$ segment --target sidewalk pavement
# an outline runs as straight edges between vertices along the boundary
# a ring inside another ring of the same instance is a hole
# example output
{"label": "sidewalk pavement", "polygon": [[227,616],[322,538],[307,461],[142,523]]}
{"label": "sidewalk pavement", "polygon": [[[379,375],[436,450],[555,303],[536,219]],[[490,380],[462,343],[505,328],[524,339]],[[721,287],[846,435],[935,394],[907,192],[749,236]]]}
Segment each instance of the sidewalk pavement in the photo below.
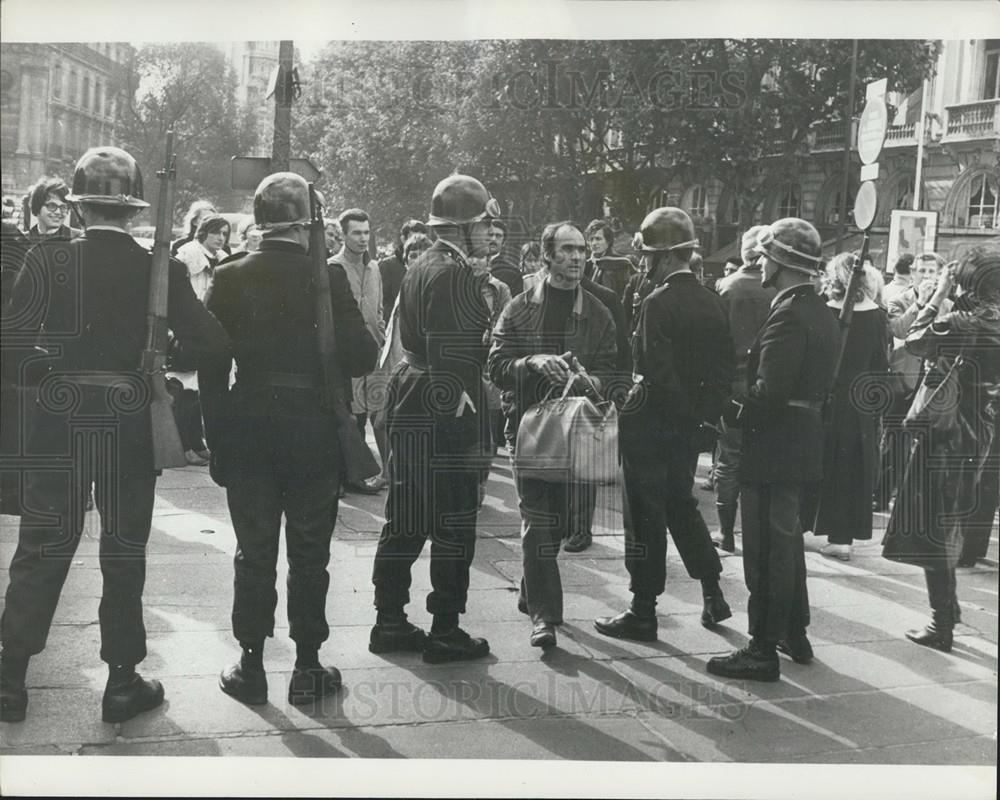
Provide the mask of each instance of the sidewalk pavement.
{"label": "sidewalk pavement", "polygon": [[[947,655],[911,644],[902,632],[926,623],[929,613],[922,571],[880,558],[880,529],[872,542],[856,544],[851,562],[830,561],[817,552],[826,540],[806,537],[815,663],[802,667],[783,657],[780,683],[722,682],[705,673],[707,658],[746,643],[746,598],[740,554],[724,559],[722,585],[735,616],[711,632],[700,626],[700,585],[687,576],[671,545],[667,593],[659,600],[659,641],[645,644],[606,639],[593,630],[593,617],[619,612],[628,602],[618,488],[601,490],[592,547],[583,553],[559,555],[567,606],[557,649],[546,654],[528,645],[529,621],[515,609],[521,557],[516,497],[509,465],[497,458],[482,511],[465,629],[490,640],[491,656],[473,663],[427,666],[414,654],[374,656],[366,648],[373,618],[371,568],[385,497],[350,494],[342,501],[332,554],[328,612],[332,633],[320,656],[343,671],[344,687],[339,695],[315,706],[289,706],[284,696],[294,657],[284,613],[284,552],[280,558],[278,627],[265,649],[271,700],[269,706],[245,707],[218,690],[218,672],[239,656],[230,628],[234,541],[223,492],[201,467],[167,471],[159,481],[145,595],[149,654],[140,671],[164,682],[167,700],[161,708],[117,726],[100,722],[100,700],[106,673],[99,656],[97,613],[102,582],[97,557],[98,518],[93,512],[65,587],[46,650],[30,663],[28,720],[0,726],[0,755],[203,755],[487,759],[580,759],[604,761],[996,765],[997,692],[997,545],[994,533],[988,565],[961,571],[957,582],[963,617],[953,653]],[[414,568],[410,618],[427,628],[428,548]],[[17,538],[17,519],[3,516],[0,531],[1,591]],[[695,489],[710,527],[715,525],[713,494]]]}

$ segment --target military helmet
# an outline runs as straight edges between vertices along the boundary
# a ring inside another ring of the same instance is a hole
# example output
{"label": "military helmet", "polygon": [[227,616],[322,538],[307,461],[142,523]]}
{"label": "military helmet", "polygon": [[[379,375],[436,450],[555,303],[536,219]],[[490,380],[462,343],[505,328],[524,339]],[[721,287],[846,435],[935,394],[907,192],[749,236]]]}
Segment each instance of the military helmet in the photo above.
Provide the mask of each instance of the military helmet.
{"label": "military helmet", "polygon": [[431,214],[426,223],[430,226],[461,225],[501,217],[501,210],[499,204],[489,193],[483,184],[471,176],[456,174],[443,179],[434,189],[431,204]]}
{"label": "military helmet", "polygon": [[123,149],[110,146],[89,148],[79,159],[75,169],[71,193],[65,198],[70,202],[143,209],[150,205],[143,200],[143,185],[141,172],[135,159]]}
{"label": "military helmet", "polygon": [[695,233],[694,225],[689,215],[680,208],[672,207],[661,207],[650,212],[643,221],[634,242],[642,252],[659,252],[698,247],[699,243]]}
{"label": "military helmet", "polygon": [[310,222],[310,201],[308,184],[302,176],[289,172],[279,172],[266,176],[256,188],[253,204],[255,223],[265,232],[283,231],[296,226],[307,226]]}
{"label": "military helmet", "polygon": [[822,250],[821,239],[816,229],[807,221],[796,218],[784,218],[764,227],[757,234],[757,244],[754,251],[780,265],[813,275],[820,271],[822,264]]}

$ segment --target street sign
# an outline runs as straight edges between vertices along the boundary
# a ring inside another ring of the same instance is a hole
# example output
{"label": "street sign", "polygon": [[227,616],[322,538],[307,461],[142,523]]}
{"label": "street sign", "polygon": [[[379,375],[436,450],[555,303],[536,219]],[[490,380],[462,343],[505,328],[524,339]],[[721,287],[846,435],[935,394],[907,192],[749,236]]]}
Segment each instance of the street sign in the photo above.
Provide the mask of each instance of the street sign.
{"label": "street sign", "polygon": [[860,180],[863,182],[876,180],[879,174],[879,163],[871,163],[873,164],[862,165],[860,172]]}
{"label": "street sign", "polygon": [[[271,159],[267,157],[235,157],[231,158],[232,170],[231,182],[233,190],[255,190],[259,184],[265,177],[273,172],[271,168]],[[316,182],[321,175],[321,171],[307,159],[301,158],[290,158],[289,163],[289,171],[300,175],[308,182]]]}
{"label": "street sign", "polygon": [[854,207],[854,221],[859,229],[866,230],[870,227],[874,220],[877,208],[877,194],[874,182],[866,181],[861,186],[856,196]]}
{"label": "street sign", "polygon": [[880,97],[873,97],[867,101],[861,116],[858,131],[857,149],[862,162],[867,165],[876,162],[882,149],[888,126],[888,114],[884,98]]}

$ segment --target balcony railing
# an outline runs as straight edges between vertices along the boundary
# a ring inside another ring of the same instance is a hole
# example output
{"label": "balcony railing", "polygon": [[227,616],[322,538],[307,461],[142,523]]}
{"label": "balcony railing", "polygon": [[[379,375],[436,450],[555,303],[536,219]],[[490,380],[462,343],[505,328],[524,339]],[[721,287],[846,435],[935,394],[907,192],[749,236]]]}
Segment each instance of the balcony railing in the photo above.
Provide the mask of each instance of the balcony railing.
{"label": "balcony railing", "polygon": [[[818,125],[814,128],[814,134],[815,138],[811,148],[812,152],[819,152],[842,151],[844,144],[844,121],[829,122]],[[853,145],[853,130],[852,132],[852,147]]]}
{"label": "balcony railing", "polygon": [[916,133],[916,123],[890,126],[887,131],[884,147],[895,147],[914,146],[917,144]]}
{"label": "balcony railing", "polygon": [[946,121],[943,142],[970,140],[1000,138],[1000,98],[950,106],[946,107]]}

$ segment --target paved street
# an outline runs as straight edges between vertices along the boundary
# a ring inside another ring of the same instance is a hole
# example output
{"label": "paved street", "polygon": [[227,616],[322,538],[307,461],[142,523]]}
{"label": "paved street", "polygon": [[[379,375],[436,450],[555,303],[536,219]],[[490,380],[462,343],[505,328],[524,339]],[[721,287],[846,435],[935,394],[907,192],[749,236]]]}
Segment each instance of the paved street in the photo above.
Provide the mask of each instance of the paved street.
{"label": "paved street", "polygon": [[[959,572],[963,622],[949,656],[910,644],[901,635],[929,618],[922,572],[880,558],[880,531],[847,563],[827,560],[816,552],[824,541],[807,541],[815,663],[802,667],[782,658],[782,682],[771,684],[723,683],[704,672],[707,657],[746,642],[746,597],[740,557],[724,559],[723,587],[736,614],[713,633],[700,626],[700,586],[688,578],[673,551],[668,562],[668,592],[661,600],[659,641],[650,645],[609,640],[595,633],[592,618],[622,610],[628,598],[618,500],[612,490],[602,492],[591,550],[560,556],[567,616],[556,650],[546,655],[528,645],[529,623],[517,610],[515,588],[521,572],[516,501],[509,467],[497,458],[482,513],[466,628],[489,639],[493,655],[478,663],[427,667],[417,655],[373,656],[365,647],[373,617],[370,570],[385,497],[350,495],[342,502],[333,550],[328,614],[333,632],[320,655],[343,671],[345,690],[329,703],[300,709],[286,704],[285,690],[294,656],[284,616],[283,570],[280,565],[278,628],[264,650],[272,704],[247,708],[218,691],[218,671],[239,655],[229,627],[234,541],[223,494],[202,467],[168,471],[159,482],[145,598],[150,653],[141,670],[163,680],[168,697],[164,707],[118,726],[100,722],[100,698],[106,674],[98,655],[97,607],[101,586],[93,512],[61,600],[47,650],[31,663],[29,717],[23,724],[0,726],[1,754],[296,756],[390,758],[584,759],[605,761],[748,762],[995,765],[996,756],[997,666],[997,545],[994,533],[989,565]],[[429,584],[426,551],[415,569],[411,620],[429,627],[423,599]],[[0,534],[1,590],[16,539],[16,518],[4,517]],[[702,510],[714,525],[714,496],[698,489]]]}

